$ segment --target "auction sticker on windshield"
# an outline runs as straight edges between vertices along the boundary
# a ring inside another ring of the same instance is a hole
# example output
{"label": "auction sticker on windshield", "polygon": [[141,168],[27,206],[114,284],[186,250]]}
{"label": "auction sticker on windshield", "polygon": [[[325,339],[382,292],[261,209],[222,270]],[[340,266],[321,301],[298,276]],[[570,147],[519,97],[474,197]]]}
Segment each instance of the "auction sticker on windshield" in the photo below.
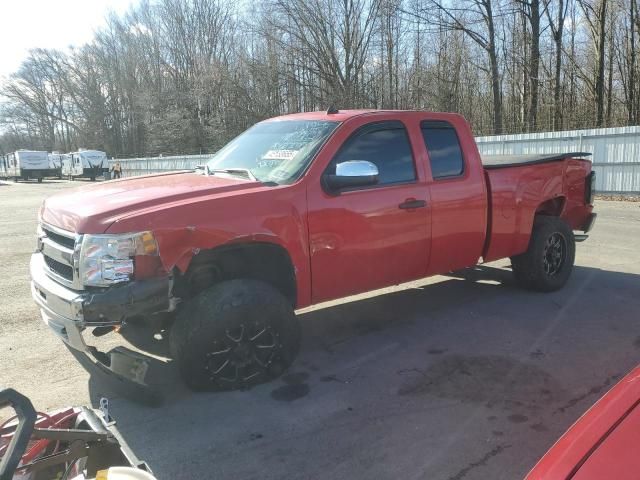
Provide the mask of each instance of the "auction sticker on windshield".
{"label": "auction sticker on windshield", "polygon": [[268,150],[262,158],[264,160],[288,160],[293,159],[299,150]]}

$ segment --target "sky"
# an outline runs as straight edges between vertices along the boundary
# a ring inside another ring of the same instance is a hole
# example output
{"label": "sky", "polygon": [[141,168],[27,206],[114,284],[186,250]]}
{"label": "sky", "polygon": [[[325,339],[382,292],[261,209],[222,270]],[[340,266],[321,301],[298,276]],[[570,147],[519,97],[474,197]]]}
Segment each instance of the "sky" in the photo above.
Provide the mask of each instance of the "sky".
{"label": "sky", "polygon": [[122,15],[136,0],[0,0],[1,33],[0,38],[0,81],[18,69],[22,60],[26,57],[29,49],[38,48],[49,48],[64,49],[70,45],[79,46],[91,40],[94,31],[104,25],[106,16],[111,10]]}

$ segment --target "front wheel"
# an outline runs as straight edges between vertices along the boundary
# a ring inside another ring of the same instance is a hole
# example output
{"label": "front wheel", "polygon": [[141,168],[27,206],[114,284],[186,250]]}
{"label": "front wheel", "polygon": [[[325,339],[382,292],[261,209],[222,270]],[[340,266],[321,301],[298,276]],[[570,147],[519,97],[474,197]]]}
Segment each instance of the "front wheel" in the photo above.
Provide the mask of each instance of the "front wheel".
{"label": "front wheel", "polygon": [[263,282],[246,279],[240,279],[218,283],[187,302],[178,313],[170,334],[170,347],[173,358],[177,361],[182,378],[191,389],[202,391],[217,391],[247,388],[277,377],[292,364],[299,350],[300,338],[299,324],[289,301],[278,290]]}
{"label": "front wheel", "polygon": [[527,252],[511,258],[514,275],[518,283],[522,286],[529,289],[544,292],[556,291],[563,287],[569,279],[575,261],[575,241],[572,229],[561,218],[546,216],[536,216]]}

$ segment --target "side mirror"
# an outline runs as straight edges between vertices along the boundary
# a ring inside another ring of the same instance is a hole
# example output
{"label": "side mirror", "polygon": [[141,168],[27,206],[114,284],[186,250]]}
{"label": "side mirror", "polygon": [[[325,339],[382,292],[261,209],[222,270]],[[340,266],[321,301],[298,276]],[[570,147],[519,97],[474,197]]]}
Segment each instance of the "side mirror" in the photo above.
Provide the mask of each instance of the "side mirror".
{"label": "side mirror", "polygon": [[336,165],[336,175],[325,175],[325,182],[327,187],[332,191],[338,191],[346,188],[370,186],[378,183],[379,172],[377,166],[369,161],[359,160],[353,160],[340,163]]}

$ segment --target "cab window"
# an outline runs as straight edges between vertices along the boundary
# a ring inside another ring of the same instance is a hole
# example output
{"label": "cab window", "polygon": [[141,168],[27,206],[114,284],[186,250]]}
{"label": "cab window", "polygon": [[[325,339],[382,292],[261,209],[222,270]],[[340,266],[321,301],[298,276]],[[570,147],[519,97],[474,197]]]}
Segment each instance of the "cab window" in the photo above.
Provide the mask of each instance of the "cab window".
{"label": "cab window", "polygon": [[432,175],[435,180],[453,177],[462,175],[464,171],[464,161],[461,148],[457,134],[453,126],[449,123],[445,121],[426,121],[421,124],[422,135],[428,152],[431,167]]}
{"label": "cab window", "polygon": [[377,166],[379,173],[379,180],[376,186],[412,182],[416,180],[415,165],[407,132],[403,124],[398,121],[385,121],[366,125],[357,130],[344,144],[332,161],[326,173],[335,174],[335,166],[340,163],[348,161],[359,160],[369,161]]}

